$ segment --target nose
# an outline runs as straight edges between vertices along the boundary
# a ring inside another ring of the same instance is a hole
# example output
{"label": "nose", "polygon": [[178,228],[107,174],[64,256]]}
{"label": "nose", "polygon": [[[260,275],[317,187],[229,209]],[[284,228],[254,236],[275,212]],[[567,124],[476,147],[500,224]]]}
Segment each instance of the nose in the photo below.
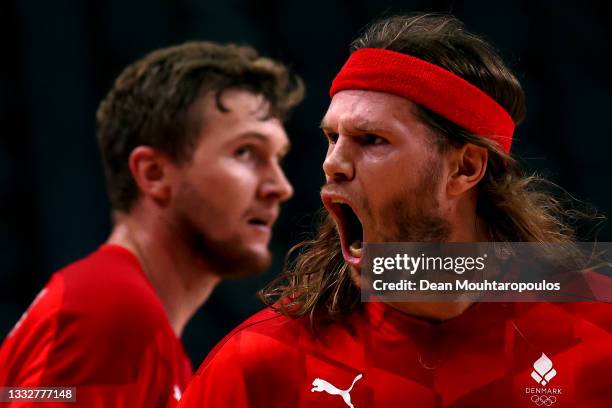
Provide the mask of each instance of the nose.
{"label": "nose", "polygon": [[350,141],[349,138],[340,135],[335,143],[329,145],[326,158],[323,164],[323,168],[327,182],[336,181],[334,182],[349,181],[355,177],[355,168],[352,158]]}
{"label": "nose", "polygon": [[267,200],[272,200],[282,202],[286,201],[293,196],[293,188],[281,167],[278,163],[274,163],[271,168],[270,175],[262,184],[260,188],[260,198]]}

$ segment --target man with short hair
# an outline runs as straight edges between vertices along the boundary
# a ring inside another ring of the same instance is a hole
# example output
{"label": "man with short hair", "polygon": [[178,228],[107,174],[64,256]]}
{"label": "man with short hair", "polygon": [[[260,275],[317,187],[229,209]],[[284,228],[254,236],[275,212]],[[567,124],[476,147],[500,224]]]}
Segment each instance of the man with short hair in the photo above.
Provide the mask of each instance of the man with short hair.
{"label": "man with short hair", "polygon": [[524,95],[519,83],[490,45],[468,31],[452,16],[414,15],[393,17],[373,24],[353,43],[352,54],[330,87],[331,103],[320,126],[330,143],[323,166],[327,181],[320,194],[327,213],[315,238],[298,246],[285,274],[262,294],[271,307],[249,319],[230,334],[208,355],[187,391],[179,407],[416,407],[528,407],[539,406],[574,407],[603,407],[612,405],[609,370],[612,363],[612,315],[609,304],[425,302],[360,302],[362,242],[541,242],[566,244],[574,242],[572,228],[563,221],[564,214],[554,197],[537,189],[539,178],[524,176],[509,153],[515,126],[525,115]]}
{"label": "man with short hair", "polygon": [[282,121],[303,96],[303,83],[278,62],[262,57],[251,47],[193,42],[152,52],[123,71],[100,106],[97,115],[97,134],[103,157],[114,224],[109,240],[92,254],[56,273],[5,340],[0,353],[0,387],[75,387],[76,404],[67,401],[65,406],[100,407],[163,407],[176,405],[193,372],[179,339],[186,324],[221,279],[256,274],[268,268],[272,259],[268,247],[280,204],[292,196],[292,189],[279,163],[290,147]]}

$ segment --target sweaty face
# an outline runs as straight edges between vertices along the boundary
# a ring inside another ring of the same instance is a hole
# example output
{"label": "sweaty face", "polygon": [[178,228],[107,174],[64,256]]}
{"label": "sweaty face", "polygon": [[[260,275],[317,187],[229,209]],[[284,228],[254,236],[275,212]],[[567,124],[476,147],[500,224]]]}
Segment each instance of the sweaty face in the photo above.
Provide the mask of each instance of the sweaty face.
{"label": "sweaty face", "polygon": [[194,255],[213,267],[221,276],[242,276],[263,271],[270,265],[271,255],[268,248],[274,223],[278,216],[280,204],[292,196],[292,188],[281,169],[280,161],[289,148],[288,139],[281,122],[275,118],[268,118],[268,103],[260,96],[247,91],[230,89],[221,94],[221,102],[227,113],[219,110],[212,94],[205,96],[194,108],[193,115],[200,120],[199,138],[191,159],[179,167],[173,203],[172,217],[179,234],[193,250]]}
{"label": "sweaty face", "polygon": [[323,203],[334,219],[342,242],[342,251],[346,262],[357,269],[361,266],[361,242],[413,242],[442,241],[448,238],[449,226],[440,204],[443,191],[443,162],[439,158],[434,144],[432,131],[418,119],[414,112],[414,105],[406,99],[386,93],[353,90],[339,92],[333,98],[321,126],[329,142],[328,152],[323,166],[327,182],[322,191]]}

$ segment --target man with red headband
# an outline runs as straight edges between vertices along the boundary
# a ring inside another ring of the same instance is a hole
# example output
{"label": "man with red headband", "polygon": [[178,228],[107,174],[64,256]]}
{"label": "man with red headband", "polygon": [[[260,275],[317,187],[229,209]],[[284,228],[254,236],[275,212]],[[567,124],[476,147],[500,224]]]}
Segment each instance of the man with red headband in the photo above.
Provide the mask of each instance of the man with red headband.
{"label": "man with red headband", "polygon": [[285,275],[261,293],[271,307],[246,321],[229,335],[208,355],[181,402],[180,407],[442,407],[612,407],[612,314],[609,304],[425,302],[361,303],[359,270],[362,262],[362,242],[541,242],[573,244],[573,230],[562,221],[565,215],[552,196],[535,189],[538,178],[524,176],[509,154],[515,125],[525,117],[524,94],[517,80],[493,49],[480,38],[466,31],[460,21],[450,16],[420,15],[395,17],[375,23],[352,45],[352,54],[331,85],[331,102],[321,126],[330,144],[323,167],[327,179],[321,197],[327,212],[314,239],[299,245]]}

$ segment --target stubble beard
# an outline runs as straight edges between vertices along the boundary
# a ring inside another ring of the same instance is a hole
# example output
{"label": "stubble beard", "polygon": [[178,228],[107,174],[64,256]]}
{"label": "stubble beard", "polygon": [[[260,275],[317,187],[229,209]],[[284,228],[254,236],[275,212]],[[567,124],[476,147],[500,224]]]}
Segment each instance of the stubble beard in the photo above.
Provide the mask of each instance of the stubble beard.
{"label": "stubble beard", "polygon": [[172,214],[174,229],[177,241],[184,245],[195,263],[201,264],[203,269],[210,270],[216,275],[224,279],[238,278],[255,275],[263,272],[269,268],[272,261],[272,257],[269,251],[264,254],[253,251],[246,247],[238,234],[226,239],[216,239],[205,227],[207,219],[198,219],[199,215],[208,214],[209,219],[216,217],[215,211],[207,206],[206,200],[189,186],[184,186],[177,199],[177,207]]}
{"label": "stubble beard", "polygon": [[451,227],[449,222],[440,215],[440,206],[436,194],[440,181],[440,169],[436,166],[431,166],[423,170],[420,180],[416,187],[405,192],[399,192],[382,207],[379,219],[383,221],[379,229],[379,237],[382,242],[445,242],[449,239]]}
{"label": "stubble beard", "polygon": [[202,264],[207,265],[214,271],[216,275],[224,279],[238,278],[255,275],[263,272],[269,268],[271,264],[271,253],[264,254],[256,253],[243,247],[240,237],[237,237],[224,240],[218,240],[213,238],[203,231],[193,222],[186,220],[184,224],[185,235],[185,241],[194,258],[198,259]]}

